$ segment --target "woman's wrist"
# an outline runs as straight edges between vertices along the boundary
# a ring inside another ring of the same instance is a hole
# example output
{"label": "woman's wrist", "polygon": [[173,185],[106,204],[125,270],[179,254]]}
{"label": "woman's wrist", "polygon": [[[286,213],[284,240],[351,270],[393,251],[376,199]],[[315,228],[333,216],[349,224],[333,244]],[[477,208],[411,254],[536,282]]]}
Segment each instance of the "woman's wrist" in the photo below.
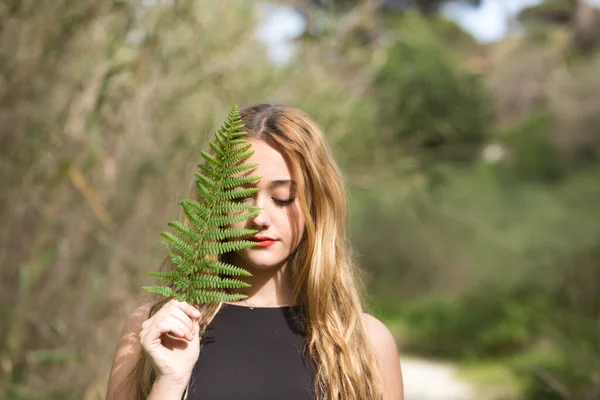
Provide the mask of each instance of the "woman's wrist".
{"label": "woman's wrist", "polygon": [[190,375],[183,377],[173,377],[164,375],[157,378],[153,384],[148,400],[157,399],[173,399],[182,397],[189,382]]}

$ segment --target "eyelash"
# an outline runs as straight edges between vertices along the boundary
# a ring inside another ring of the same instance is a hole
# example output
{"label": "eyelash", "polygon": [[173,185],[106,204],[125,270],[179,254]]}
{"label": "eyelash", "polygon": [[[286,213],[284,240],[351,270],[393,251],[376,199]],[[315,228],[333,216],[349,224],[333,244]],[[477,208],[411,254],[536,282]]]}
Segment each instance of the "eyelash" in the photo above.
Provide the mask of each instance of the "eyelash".
{"label": "eyelash", "polygon": [[281,207],[289,205],[293,203],[295,199],[296,198],[290,198],[292,199],[285,200],[281,200],[273,199],[276,205]]}
{"label": "eyelash", "polygon": [[[273,199],[275,198],[272,199],[277,206],[282,207],[292,204],[294,202],[295,198],[284,200]],[[235,202],[242,202],[245,200],[251,198],[249,197],[245,197],[243,198],[239,198],[232,200]]]}

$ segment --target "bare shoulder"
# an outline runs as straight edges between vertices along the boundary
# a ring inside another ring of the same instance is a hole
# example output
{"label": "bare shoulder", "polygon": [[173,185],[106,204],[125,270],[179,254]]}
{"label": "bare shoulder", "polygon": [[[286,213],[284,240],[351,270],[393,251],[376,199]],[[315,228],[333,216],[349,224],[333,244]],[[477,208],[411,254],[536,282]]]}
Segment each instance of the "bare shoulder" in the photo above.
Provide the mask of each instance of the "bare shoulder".
{"label": "bare shoulder", "polygon": [[151,304],[145,304],[135,309],[128,317],[125,321],[115,353],[111,369],[106,398],[107,400],[122,399],[128,398],[126,394],[129,389],[122,385],[133,369],[140,358],[142,353],[139,337],[142,323],[148,318],[151,307]]}
{"label": "bare shoulder", "polygon": [[369,339],[372,344],[376,344],[378,347],[382,345],[387,344],[388,346],[392,345],[396,348],[395,340],[392,334],[385,324],[375,317],[366,313],[362,313],[362,319]]}
{"label": "bare shoulder", "polygon": [[376,356],[383,380],[385,395],[385,400],[403,400],[403,383],[399,357],[396,342],[394,337],[386,325],[376,318],[364,312],[362,318],[368,340]]}
{"label": "bare shoulder", "polygon": [[369,342],[373,348],[378,358],[384,357],[385,359],[392,358],[399,360],[397,347],[395,339],[390,331],[385,324],[375,317],[367,313],[363,313],[362,318],[365,329]]}

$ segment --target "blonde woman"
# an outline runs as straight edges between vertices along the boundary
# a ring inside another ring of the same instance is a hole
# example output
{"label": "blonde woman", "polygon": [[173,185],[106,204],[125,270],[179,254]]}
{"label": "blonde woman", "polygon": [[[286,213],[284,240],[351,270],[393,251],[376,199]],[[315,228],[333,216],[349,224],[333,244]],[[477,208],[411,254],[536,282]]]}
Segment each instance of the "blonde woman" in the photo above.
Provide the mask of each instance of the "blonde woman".
{"label": "blonde woman", "polygon": [[375,318],[363,312],[347,230],[345,188],[338,168],[319,128],[308,116],[295,108],[262,104],[242,110],[241,115],[254,153],[247,162],[260,164],[253,174],[261,177],[256,195],[240,200],[263,208],[261,214],[239,226],[259,230],[251,239],[258,242],[257,246],[227,255],[228,261],[251,272],[253,277],[245,278],[251,287],[241,291],[249,297],[240,302],[194,306],[171,299],[165,299],[138,308],[125,324],[112,367],[106,399],[200,399],[204,400],[253,399],[403,400],[402,375],[395,341],[387,328]]}

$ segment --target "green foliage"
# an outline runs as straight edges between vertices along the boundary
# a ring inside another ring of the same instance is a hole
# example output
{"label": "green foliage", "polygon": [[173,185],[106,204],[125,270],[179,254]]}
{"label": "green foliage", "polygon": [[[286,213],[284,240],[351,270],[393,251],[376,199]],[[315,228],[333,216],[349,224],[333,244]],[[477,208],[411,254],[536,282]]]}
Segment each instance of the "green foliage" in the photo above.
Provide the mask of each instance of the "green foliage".
{"label": "green foliage", "polygon": [[[519,173],[520,164],[515,164],[510,174],[499,179],[495,168],[483,164],[462,173],[450,170],[446,182],[424,208],[411,218],[405,205],[391,199],[386,202],[382,194],[354,199],[354,230],[361,259],[371,272],[370,288],[384,304],[378,304],[387,320],[403,328],[398,330],[398,338],[404,352],[479,363],[501,362],[519,377],[519,388],[525,388],[523,400],[598,399],[598,377],[600,354],[597,337],[600,308],[597,288],[600,281],[600,228],[594,215],[600,202],[600,170],[566,171],[563,179],[548,184],[541,174],[528,174],[525,180]],[[517,147],[524,149],[522,155],[538,147],[506,142],[512,154]],[[538,115],[539,131],[551,124],[542,115]],[[530,131],[524,129],[520,133],[525,142]]]}
{"label": "green foliage", "polygon": [[558,306],[551,313],[552,318],[544,332],[545,334],[543,344],[522,355],[515,358],[509,364],[512,370],[521,377],[522,399],[549,400],[575,399],[582,400],[594,400],[600,398],[600,343],[598,339],[598,322],[591,319],[575,309]]}
{"label": "green foliage", "polygon": [[404,26],[396,33],[397,39],[388,49],[386,64],[378,71],[374,84],[374,94],[380,110],[380,119],[379,124],[391,148],[401,149],[426,160],[472,160],[488,134],[491,122],[490,106],[487,93],[478,75],[461,68],[441,40],[436,37],[427,21],[417,17],[403,19]]}
{"label": "green foliage", "polygon": [[228,119],[215,135],[216,140],[209,144],[215,154],[201,153],[206,162],[199,166],[201,172],[195,174],[200,201],[185,199],[179,202],[190,226],[177,221],[171,221],[169,225],[179,236],[169,232],[162,232],[169,255],[178,270],[165,272],[150,272],[151,276],[157,279],[170,282],[168,286],[157,286],[143,287],[147,291],[194,304],[208,303],[213,301],[222,302],[242,299],[246,296],[236,293],[228,293],[225,289],[248,287],[248,283],[230,276],[250,276],[246,270],[218,260],[225,254],[254,246],[256,242],[234,239],[254,234],[255,230],[230,228],[231,224],[244,221],[258,214],[260,208],[235,201],[256,193],[257,188],[240,188],[256,182],[260,177],[246,175],[258,165],[243,163],[253,152],[248,150],[251,144],[242,138],[248,133],[242,131],[243,125],[238,109],[235,105],[229,113]]}
{"label": "green foliage", "polygon": [[407,348],[421,354],[426,354],[438,357],[469,358],[493,357],[520,352],[532,343],[540,323],[539,316],[543,308],[540,301],[539,289],[504,287],[486,285],[470,291],[460,298],[443,298],[426,300],[412,304],[406,304],[403,314],[409,330]]}
{"label": "green foliage", "polygon": [[525,398],[530,399],[551,400],[568,398],[584,400],[594,400],[600,398],[600,342],[598,338],[600,315],[600,303],[598,295],[598,282],[600,282],[600,265],[598,261],[600,254],[600,246],[597,241],[590,249],[572,255],[564,261],[569,265],[556,279],[552,289],[547,295],[555,304],[549,315],[551,322],[544,333],[546,341],[552,343],[552,350],[547,355],[518,363],[514,366],[515,371],[524,377]]}
{"label": "green foliage", "polygon": [[548,135],[553,123],[549,110],[537,110],[523,122],[506,129],[501,136],[513,155],[509,169],[514,180],[554,181],[562,176],[561,160]]}

